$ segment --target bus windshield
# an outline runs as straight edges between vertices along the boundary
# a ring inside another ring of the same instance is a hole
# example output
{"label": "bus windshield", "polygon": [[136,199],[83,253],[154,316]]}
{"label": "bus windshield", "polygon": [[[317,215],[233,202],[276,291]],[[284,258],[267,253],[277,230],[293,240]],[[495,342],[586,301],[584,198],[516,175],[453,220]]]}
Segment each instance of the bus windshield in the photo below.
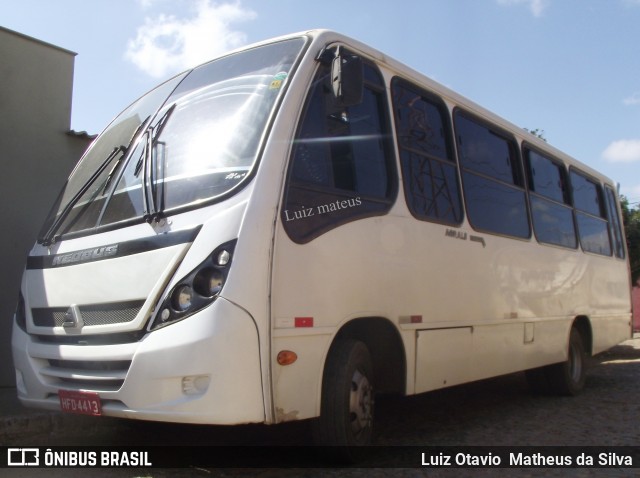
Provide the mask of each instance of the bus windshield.
{"label": "bus windshield", "polygon": [[264,131],[285,83],[304,44],[302,37],[255,48],[220,58],[174,78],[148,93],[129,107],[114,120],[96,140],[69,178],[41,233],[40,242],[46,244],[67,233],[90,232],[97,227],[138,220],[157,218],[166,212],[175,212],[215,201],[237,189],[249,175],[257,160]]}

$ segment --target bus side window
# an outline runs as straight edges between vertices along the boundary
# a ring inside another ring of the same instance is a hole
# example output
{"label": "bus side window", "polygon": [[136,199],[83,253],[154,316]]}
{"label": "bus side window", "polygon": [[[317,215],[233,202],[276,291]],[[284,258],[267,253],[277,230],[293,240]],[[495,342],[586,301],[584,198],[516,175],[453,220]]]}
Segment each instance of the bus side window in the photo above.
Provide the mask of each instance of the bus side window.
{"label": "bus side window", "polygon": [[462,220],[462,204],[456,164],[454,156],[448,117],[446,106],[441,100],[421,91],[402,80],[395,79],[392,86],[394,110],[406,201],[411,213],[417,218],[446,224],[459,225]]}
{"label": "bus side window", "polygon": [[618,213],[617,203],[615,194],[612,188],[608,186],[605,186],[606,198],[610,229],[611,234],[614,244],[614,250],[616,257],[623,259],[625,258],[624,240],[621,224],[620,217]]}
{"label": "bus side window", "polygon": [[293,147],[281,218],[288,236],[296,242],[304,243],[340,225],[354,220],[386,213],[391,207],[397,191],[397,182],[390,140],[388,113],[383,80],[375,68],[365,63],[364,68],[365,85],[362,103],[344,108],[336,102],[331,90],[329,66],[320,65],[311,87]]}
{"label": "bus side window", "polygon": [[529,238],[531,234],[522,174],[515,141],[508,138],[506,134],[475,120],[460,110],[455,110],[455,125],[467,214],[472,227],[477,230],[520,238]]}
{"label": "bus side window", "polygon": [[571,171],[570,175],[577,226],[581,244],[584,251],[610,256],[612,251],[610,242],[608,226],[604,204],[602,190],[599,184],[576,171]]}
{"label": "bus side window", "polygon": [[529,183],[532,217],[535,234],[539,242],[577,249],[577,241],[566,172],[565,168],[562,164],[528,148],[524,148]]}

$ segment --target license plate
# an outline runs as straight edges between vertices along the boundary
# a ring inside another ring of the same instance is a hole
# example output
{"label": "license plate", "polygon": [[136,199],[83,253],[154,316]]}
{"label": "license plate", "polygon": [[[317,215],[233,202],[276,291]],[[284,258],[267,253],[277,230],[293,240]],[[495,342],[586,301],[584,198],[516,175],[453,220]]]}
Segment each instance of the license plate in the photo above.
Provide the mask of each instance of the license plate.
{"label": "license plate", "polygon": [[58,392],[61,408],[63,412],[88,415],[99,416],[101,415],[101,402],[98,393],[91,392],[60,390]]}

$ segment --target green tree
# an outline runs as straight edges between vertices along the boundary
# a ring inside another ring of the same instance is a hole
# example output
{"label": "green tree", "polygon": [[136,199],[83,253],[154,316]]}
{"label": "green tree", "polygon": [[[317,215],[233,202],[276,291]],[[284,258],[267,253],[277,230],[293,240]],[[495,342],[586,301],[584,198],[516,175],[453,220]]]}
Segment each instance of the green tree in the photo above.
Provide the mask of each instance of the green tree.
{"label": "green tree", "polygon": [[625,228],[625,233],[631,271],[631,277],[633,284],[636,284],[640,278],[640,209],[632,208],[628,200],[625,196],[621,196],[621,205],[623,216],[623,220]]}
{"label": "green tree", "polygon": [[544,135],[544,130],[536,128],[537,129],[529,130],[528,128],[524,128],[525,130],[526,131],[535,136],[541,139],[546,142],[547,142],[547,140]]}

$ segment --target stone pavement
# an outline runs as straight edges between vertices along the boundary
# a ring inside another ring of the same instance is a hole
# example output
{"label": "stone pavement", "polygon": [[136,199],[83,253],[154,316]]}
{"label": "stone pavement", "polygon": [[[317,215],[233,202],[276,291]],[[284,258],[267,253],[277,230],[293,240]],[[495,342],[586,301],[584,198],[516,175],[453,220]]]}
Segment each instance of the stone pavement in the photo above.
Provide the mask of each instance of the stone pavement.
{"label": "stone pavement", "polygon": [[114,424],[118,423],[120,419],[104,417],[97,421],[94,417],[88,417],[77,415],[64,414],[60,412],[28,408],[23,406],[17,397],[17,390],[13,387],[0,387],[0,446],[33,445],[37,443],[48,443],[47,437],[71,434],[79,436],[86,436],[87,434],[98,433]]}
{"label": "stone pavement", "polygon": [[19,443],[21,437],[27,438],[36,435],[47,434],[69,419],[74,417],[63,416],[59,413],[42,410],[29,409],[22,406],[17,396],[17,390],[13,387],[0,387],[0,445],[14,445]]}

